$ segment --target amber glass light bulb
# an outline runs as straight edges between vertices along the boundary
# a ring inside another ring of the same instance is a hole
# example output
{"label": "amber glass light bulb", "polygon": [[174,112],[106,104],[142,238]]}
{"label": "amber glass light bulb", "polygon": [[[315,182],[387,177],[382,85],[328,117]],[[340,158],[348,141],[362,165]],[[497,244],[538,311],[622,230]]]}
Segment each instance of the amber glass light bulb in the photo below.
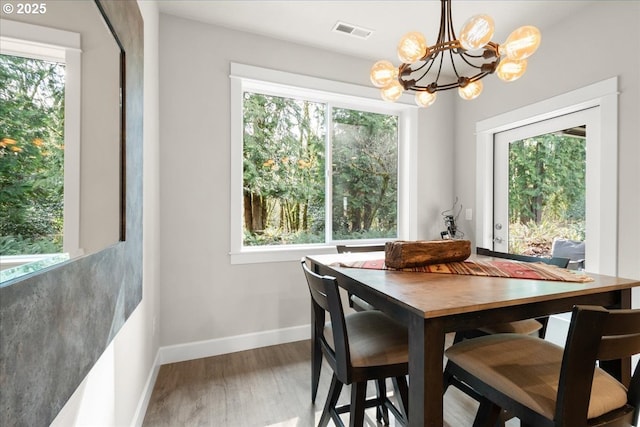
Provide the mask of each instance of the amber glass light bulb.
{"label": "amber glass light bulb", "polygon": [[502,80],[506,82],[514,81],[521,77],[525,72],[527,68],[527,60],[512,60],[505,57],[499,64],[496,70],[496,75]]}
{"label": "amber glass light bulb", "polygon": [[398,57],[402,63],[412,64],[425,56],[427,48],[427,43],[425,38],[420,32],[409,32],[403,36],[398,45],[397,50]]}
{"label": "amber glass light bulb", "polygon": [[418,106],[423,107],[428,107],[434,103],[436,101],[437,95],[436,93],[432,93],[425,91],[420,91],[415,93],[415,102]]}
{"label": "amber glass light bulb", "polygon": [[535,26],[523,26],[513,31],[508,37],[504,44],[499,47],[499,53],[502,55],[506,55],[509,59],[516,60],[526,59],[534,53],[540,45],[541,39],[541,33]]}
{"label": "amber glass light bulb", "polygon": [[483,89],[483,85],[482,81],[478,80],[473,82],[468,83],[465,87],[459,87],[458,90],[460,97],[466,100],[472,100],[478,97],[481,93]]}
{"label": "amber glass light bulb", "polygon": [[459,40],[462,47],[467,50],[473,50],[481,48],[491,41],[494,33],[494,21],[490,16],[482,14],[483,15],[475,15],[467,20],[461,29]]}
{"label": "amber glass light bulb", "polygon": [[392,81],[397,80],[398,76],[398,70],[390,61],[384,60],[377,61],[372,67],[370,74],[370,79],[374,86],[381,88],[389,85]]}
{"label": "amber glass light bulb", "polygon": [[400,83],[396,80],[385,87],[381,89],[381,97],[386,101],[393,102],[397,100],[403,93],[404,89]]}

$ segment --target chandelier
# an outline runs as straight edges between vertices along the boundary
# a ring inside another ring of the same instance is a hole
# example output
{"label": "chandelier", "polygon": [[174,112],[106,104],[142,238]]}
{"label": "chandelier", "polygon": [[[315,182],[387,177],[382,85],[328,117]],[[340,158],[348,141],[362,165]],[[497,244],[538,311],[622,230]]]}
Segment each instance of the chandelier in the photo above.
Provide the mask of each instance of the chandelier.
{"label": "chandelier", "polygon": [[[435,44],[429,47],[425,38],[420,32],[409,32],[400,40],[397,50],[401,65],[396,68],[390,61],[382,60],[375,63],[371,69],[370,77],[374,86],[381,88],[381,95],[384,100],[393,102],[399,98],[405,90],[415,92],[415,101],[418,106],[427,107],[435,102],[438,91],[458,88],[459,95],[466,100],[474,99],[482,93],[483,85],[481,79],[495,72],[500,79],[507,82],[516,80],[523,75],[527,67],[527,58],[533,54],[539,46],[541,38],[540,31],[534,26],[523,26],[513,31],[502,45],[491,41],[494,31],[494,23],[491,17],[484,14],[472,16],[463,25],[458,39],[453,28],[451,9],[451,0],[441,0],[441,12],[439,33]],[[445,62],[449,63],[455,77],[442,75],[442,83],[441,76]]]}

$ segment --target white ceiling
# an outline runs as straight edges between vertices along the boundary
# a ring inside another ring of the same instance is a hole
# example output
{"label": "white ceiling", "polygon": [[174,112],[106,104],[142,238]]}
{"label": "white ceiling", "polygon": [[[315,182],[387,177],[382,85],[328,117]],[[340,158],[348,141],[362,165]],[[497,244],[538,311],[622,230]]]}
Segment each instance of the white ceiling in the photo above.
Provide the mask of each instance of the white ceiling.
{"label": "white ceiling", "polygon": [[[397,42],[407,31],[421,31],[429,44],[434,43],[438,30],[440,18],[440,0],[406,1],[344,1],[332,0],[284,1],[190,0],[158,0],[160,12],[289,41],[296,41],[303,44],[373,60],[388,59],[398,63],[395,53]],[[484,12],[494,18],[496,30],[493,41],[500,43],[504,41],[511,31],[523,25],[535,25],[541,30],[544,44],[544,29],[556,24],[594,1],[562,0],[473,1],[463,0],[452,0],[453,22],[457,33],[468,17]],[[331,31],[338,21],[373,30],[373,34],[366,40]]]}

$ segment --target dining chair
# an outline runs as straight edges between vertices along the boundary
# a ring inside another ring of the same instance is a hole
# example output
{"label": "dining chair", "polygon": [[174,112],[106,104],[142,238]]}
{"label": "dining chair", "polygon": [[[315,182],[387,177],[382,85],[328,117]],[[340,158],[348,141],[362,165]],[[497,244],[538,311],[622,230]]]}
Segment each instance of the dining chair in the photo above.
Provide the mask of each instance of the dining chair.
{"label": "dining chair", "polygon": [[[474,338],[487,335],[503,333],[515,333],[525,335],[535,335],[540,338],[544,339],[548,323],[548,316],[528,319],[489,325],[476,329],[456,332],[453,341],[454,345],[466,339]],[[566,268],[569,262],[569,258],[554,257],[550,258],[546,258],[500,252],[490,250],[485,248],[477,247],[476,254],[496,258],[514,260],[524,262],[541,262],[562,268]],[[452,385],[479,401],[480,397],[477,392],[465,384],[455,377],[449,368],[448,361],[444,369],[443,388],[443,393]]]}
{"label": "dining chair", "polygon": [[[321,371],[322,361],[322,357],[321,344],[319,339],[312,339],[312,354],[316,356],[312,358],[312,402],[314,402],[317,395],[317,390]],[[385,251],[385,244],[380,245],[336,245],[337,253],[364,252]],[[373,306],[364,300],[355,295],[348,293],[348,305],[356,311],[376,310]]]}
{"label": "dining chair", "polygon": [[546,264],[553,265],[563,268],[567,268],[571,259],[567,258],[568,257],[553,256],[549,258],[507,253],[495,251],[480,247],[476,247],[476,254],[497,258],[500,258],[528,262],[541,262]]}
{"label": "dining chair", "polygon": [[[362,426],[364,422],[364,412],[366,408],[376,407],[376,419],[388,423],[388,411],[392,412],[401,425],[406,424],[408,409],[408,388],[406,378],[408,371],[408,334],[406,328],[393,320],[380,311],[372,310],[352,313],[345,315],[342,304],[337,280],[329,276],[321,276],[311,271],[303,259],[302,266],[311,296],[312,308],[312,340],[321,342],[321,351],[334,372],[327,399],[318,426],[325,427],[331,418],[337,426],[345,426],[340,417],[341,413],[350,412],[349,426]],[[349,405],[336,406],[342,387],[351,384],[351,397]],[[397,406],[392,403],[386,392],[386,378],[391,378],[396,392]],[[369,380],[375,380],[377,388],[376,398],[366,398],[366,388]],[[327,311],[331,322],[325,323]]]}
{"label": "dining chair", "polygon": [[567,257],[570,261],[567,268],[574,270],[584,269],[585,265],[585,241],[577,241],[566,239],[554,239],[551,250],[554,257]]}
{"label": "dining chair", "polygon": [[[313,338],[312,341],[312,383],[311,397],[312,402],[315,402],[322,364],[322,353],[320,339]],[[385,244],[378,244],[376,245],[336,245],[336,249],[338,253],[365,252],[385,251]],[[373,306],[364,300],[348,292],[348,305],[356,311],[376,310]]]}
{"label": "dining chair", "polygon": [[481,401],[473,426],[478,427],[493,427],[504,410],[519,418],[523,427],[637,426],[640,405],[640,365],[636,366],[628,388],[600,368],[608,361],[629,357],[640,352],[640,309],[612,310],[591,306],[576,306],[573,310],[568,334],[564,349],[550,342],[521,334],[497,334],[466,340],[450,347],[445,353],[451,364],[450,368],[455,375],[480,393]]}
{"label": "dining chair", "polygon": [[[385,244],[375,244],[373,245],[336,245],[336,249],[338,253],[370,252],[385,251]],[[357,311],[374,310],[375,308],[370,304],[366,301],[355,295],[349,293],[349,306]]]}
{"label": "dining chair", "polygon": [[[548,316],[535,319],[527,319],[518,321],[496,324],[480,328],[481,335],[485,334],[502,333],[515,333],[532,334],[537,332],[540,338],[544,338],[546,334],[546,330],[548,322]],[[524,262],[539,262],[556,266],[560,268],[567,268],[570,262],[570,258],[560,257],[539,257],[493,251],[485,248],[477,247],[476,254],[497,258],[506,259]]]}

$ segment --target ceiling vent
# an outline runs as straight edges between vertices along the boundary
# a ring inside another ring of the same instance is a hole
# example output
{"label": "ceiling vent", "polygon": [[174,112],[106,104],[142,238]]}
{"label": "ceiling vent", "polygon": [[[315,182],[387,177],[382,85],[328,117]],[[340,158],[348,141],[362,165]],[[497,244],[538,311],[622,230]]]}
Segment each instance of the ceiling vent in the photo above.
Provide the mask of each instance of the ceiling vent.
{"label": "ceiling vent", "polygon": [[353,25],[338,21],[334,27],[332,31],[342,33],[356,37],[362,39],[367,39],[374,31],[362,27],[358,27]]}

